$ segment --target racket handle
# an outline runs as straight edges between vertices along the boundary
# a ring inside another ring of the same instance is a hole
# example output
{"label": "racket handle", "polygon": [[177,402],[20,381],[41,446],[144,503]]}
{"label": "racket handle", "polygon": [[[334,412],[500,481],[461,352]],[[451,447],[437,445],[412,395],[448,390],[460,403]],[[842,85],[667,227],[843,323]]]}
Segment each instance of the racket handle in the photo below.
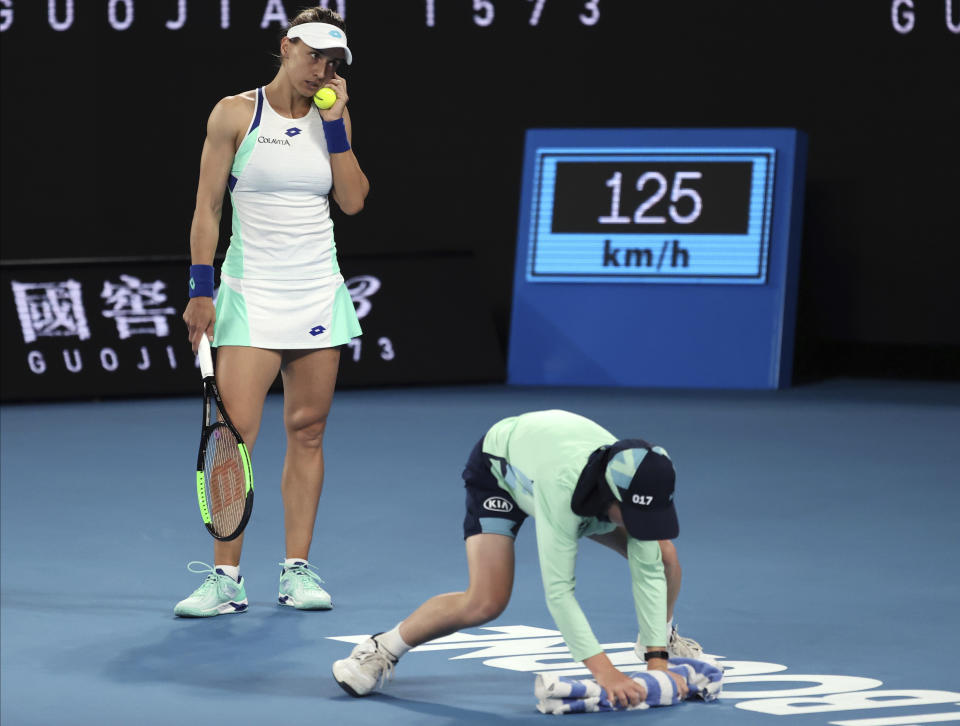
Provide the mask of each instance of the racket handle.
{"label": "racket handle", "polygon": [[206,333],[202,334],[198,348],[198,357],[201,374],[204,379],[214,376],[214,370],[210,344]]}

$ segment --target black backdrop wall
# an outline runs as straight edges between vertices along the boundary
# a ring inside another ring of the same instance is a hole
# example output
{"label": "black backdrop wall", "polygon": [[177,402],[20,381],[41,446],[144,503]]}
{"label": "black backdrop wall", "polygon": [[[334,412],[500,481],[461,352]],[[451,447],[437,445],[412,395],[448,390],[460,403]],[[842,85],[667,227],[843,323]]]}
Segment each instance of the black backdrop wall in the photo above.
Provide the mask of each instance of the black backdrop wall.
{"label": "black backdrop wall", "polygon": [[[338,246],[343,254],[443,251],[473,252],[502,340],[508,324],[524,129],[532,127],[590,127],[793,126],[809,133],[810,149],[798,330],[798,374],[837,371],[837,352],[903,351],[940,362],[960,349],[960,294],[955,279],[960,263],[960,0],[782,1],[642,0],[329,0],[345,12],[355,63],[347,70],[356,154],[373,184],[366,210],[356,218],[336,217]],[[307,3],[278,0],[0,0],[2,38],[2,261],[99,257],[185,256],[206,117],[217,99],[270,81],[281,24]]]}

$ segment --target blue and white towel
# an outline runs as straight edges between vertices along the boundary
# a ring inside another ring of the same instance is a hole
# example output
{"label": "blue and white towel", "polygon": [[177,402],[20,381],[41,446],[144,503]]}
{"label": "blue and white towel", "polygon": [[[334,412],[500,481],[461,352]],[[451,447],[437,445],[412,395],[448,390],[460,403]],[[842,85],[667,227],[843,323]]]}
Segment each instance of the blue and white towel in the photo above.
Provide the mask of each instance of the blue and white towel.
{"label": "blue and white towel", "polygon": [[[579,679],[542,673],[537,676],[535,683],[535,695],[538,700],[537,708],[541,713],[557,715],[561,714],[621,710],[611,704],[605,691],[592,679]],[[669,670],[684,677],[689,685],[688,699],[695,697],[707,701],[717,700],[721,692],[723,673],[722,668],[708,661],[684,658],[671,658]],[[626,674],[631,678],[645,687],[647,695],[643,703],[625,710],[637,710],[657,706],[665,706],[677,704],[680,700],[675,681],[663,671],[649,671],[643,670]]]}
{"label": "blue and white towel", "polygon": [[619,710],[639,710],[651,708],[648,704],[642,702],[635,706],[614,708],[605,697],[599,698],[582,698],[546,699],[538,702],[537,709],[542,713],[550,715],[559,715],[581,713],[588,713]]}

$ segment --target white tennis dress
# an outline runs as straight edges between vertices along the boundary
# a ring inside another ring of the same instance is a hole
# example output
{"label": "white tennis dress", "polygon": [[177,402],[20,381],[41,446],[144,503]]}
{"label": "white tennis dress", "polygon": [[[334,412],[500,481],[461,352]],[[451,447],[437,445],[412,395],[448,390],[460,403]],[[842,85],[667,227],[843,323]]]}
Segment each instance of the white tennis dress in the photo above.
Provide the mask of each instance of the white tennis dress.
{"label": "white tennis dress", "polygon": [[332,185],[332,173],[321,117],[314,107],[304,117],[293,119],[282,117],[271,107],[262,88],[257,88],[255,113],[246,135],[235,156],[229,181],[233,211],[231,239],[221,271],[214,336],[214,346],[234,345],[278,349],[324,348],[340,345],[361,334],[359,322],[338,265],[328,198]]}

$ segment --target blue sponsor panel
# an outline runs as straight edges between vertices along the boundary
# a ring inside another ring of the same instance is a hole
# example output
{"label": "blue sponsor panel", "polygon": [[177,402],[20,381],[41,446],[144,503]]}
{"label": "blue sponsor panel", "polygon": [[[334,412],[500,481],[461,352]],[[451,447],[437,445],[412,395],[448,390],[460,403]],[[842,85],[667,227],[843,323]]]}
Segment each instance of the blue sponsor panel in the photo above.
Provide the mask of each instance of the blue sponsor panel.
{"label": "blue sponsor panel", "polygon": [[742,388],[775,388],[790,385],[806,151],[806,135],[793,129],[651,129],[579,130],[529,130],[527,134],[514,286],[507,381],[516,384],[591,385]]}

